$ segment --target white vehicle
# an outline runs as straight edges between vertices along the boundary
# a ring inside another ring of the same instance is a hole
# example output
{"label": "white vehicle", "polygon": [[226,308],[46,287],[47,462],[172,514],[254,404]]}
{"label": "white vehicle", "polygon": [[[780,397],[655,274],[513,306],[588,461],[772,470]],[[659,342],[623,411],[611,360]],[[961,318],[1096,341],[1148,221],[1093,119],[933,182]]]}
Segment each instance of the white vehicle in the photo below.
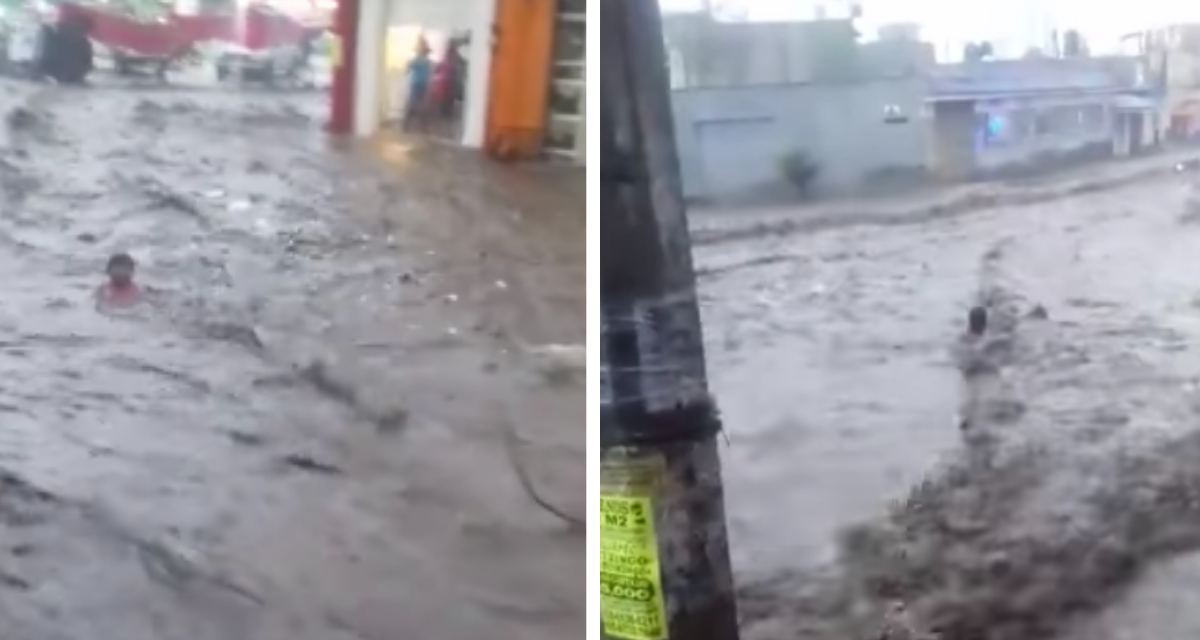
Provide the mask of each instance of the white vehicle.
{"label": "white vehicle", "polygon": [[228,45],[218,56],[216,62],[218,78],[222,80],[231,78],[252,80],[260,78],[266,80],[281,76],[288,70],[292,69],[299,61],[299,49],[294,46],[283,46],[260,50],[253,50],[235,45]]}
{"label": "white vehicle", "polygon": [[31,7],[28,11],[12,13],[5,16],[4,24],[5,30],[5,61],[9,70],[26,73],[32,70],[40,54],[43,24],[45,20],[53,18]]}
{"label": "white vehicle", "polygon": [[235,45],[227,45],[218,52],[214,61],[219,81],[259,82],[270,85],[281,84],[303,87],[315,87],[328,73],[321,65],[322,59],[314,49],[316,33],[308,39],[297,44],[289,44],[266,49],[254,50]]}

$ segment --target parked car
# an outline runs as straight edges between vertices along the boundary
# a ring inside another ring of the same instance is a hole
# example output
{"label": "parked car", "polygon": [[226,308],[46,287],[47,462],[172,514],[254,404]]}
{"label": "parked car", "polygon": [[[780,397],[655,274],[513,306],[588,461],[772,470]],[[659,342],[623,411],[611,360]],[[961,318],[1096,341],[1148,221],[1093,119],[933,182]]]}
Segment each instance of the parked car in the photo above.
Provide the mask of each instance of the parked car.
{"label": "parked car", "polygon": [[313,86],[318,83],[320,71],[317,48],[326,31],[322,28],[304,28],[299,31],[276,37],[274,44],[256,49],[238,45],[227,45],[217,56],[215,65],[218,79],[224,81],[256,82],[271,85],[284,83],[299,86]]}

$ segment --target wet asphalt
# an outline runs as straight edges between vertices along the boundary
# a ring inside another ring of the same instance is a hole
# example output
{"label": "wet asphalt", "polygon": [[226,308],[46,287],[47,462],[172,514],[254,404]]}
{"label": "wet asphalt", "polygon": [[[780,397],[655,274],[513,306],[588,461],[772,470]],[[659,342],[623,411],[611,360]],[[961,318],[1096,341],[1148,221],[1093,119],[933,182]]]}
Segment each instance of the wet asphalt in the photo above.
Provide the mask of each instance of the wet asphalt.
{"label": "wet asphalt", "polygon": [[[536,506],[520,485],[514,460],[546,498],[569,514],[584,513],[582,376],[540,346],[584,342],[584,206],[581,174],[552,168],[494,166],[453,149],[392,139],[361,145],[330,143],[320,131],[324,106],[319,95],[98,85],[82,90],[4,82],[0,85],[6,124],[0,146],[0,262],[8,271],[0,308],[0,623],[5,640],[383,639],[412,635],[445,638],[560,638],[578,634],[584,615],[584,538],[574,527]],[[150,303],[116,315],[98,314],[91,301],[109,253],[133,253]]]}

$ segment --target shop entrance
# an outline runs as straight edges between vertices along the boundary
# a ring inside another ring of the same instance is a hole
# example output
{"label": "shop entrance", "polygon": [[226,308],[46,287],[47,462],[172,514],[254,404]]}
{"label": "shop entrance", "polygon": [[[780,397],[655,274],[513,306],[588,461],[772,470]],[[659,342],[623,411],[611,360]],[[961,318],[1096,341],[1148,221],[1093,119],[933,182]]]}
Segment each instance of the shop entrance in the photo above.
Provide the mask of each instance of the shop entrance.
{"label": "shop entrance", "polygon": [[386,43],[384,79],[382,95],[385,125],[406,133],[459,143],[463,140],[463,119],[466,112],[468,78],[472,71],[470,56],[474,34],[472,28],[480,0],[393,0],[390,5]]}

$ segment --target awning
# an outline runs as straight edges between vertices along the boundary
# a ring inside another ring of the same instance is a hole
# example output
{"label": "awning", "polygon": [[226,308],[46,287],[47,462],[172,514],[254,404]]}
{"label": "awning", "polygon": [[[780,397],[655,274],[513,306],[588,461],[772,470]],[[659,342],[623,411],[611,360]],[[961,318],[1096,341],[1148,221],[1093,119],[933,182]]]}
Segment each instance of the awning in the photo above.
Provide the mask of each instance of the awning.
{"label": "awning", "polygon": [[1126,111],[1141,111],[1156,110],[1159,106],[1158,102],[1144,97],[1125,94],[1115,96],[1113,105],[1117,110]]}

